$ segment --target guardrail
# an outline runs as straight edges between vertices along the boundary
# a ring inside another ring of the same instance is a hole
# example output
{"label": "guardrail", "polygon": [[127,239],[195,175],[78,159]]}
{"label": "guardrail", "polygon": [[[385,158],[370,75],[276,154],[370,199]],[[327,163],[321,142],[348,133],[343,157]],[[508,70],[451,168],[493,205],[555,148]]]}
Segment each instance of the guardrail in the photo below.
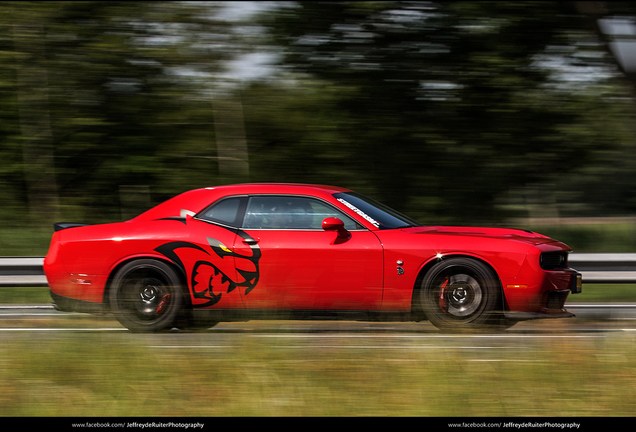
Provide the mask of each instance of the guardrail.
{"label": "guardrail", "polygon": [[[583,283],[628,283],[636,283],[636,253],[572,253],[569,257],[570,266],[578,270],[583,276]],[[44,257],[0,257],[0,286],[10,287],[31,286],[47,286],[47,282],[42,268]]]}
{"label": "guardrail", "polygon": [[574,253],[569,255],[569,266],[581,272],[583,279],[583,283],[623,284],[636,283],[636,253]]}
{"label": "guardrail", "polygon": [[9,287],[25,287],[48,286],[46,278],[43,269],[43,257],[0,257],[0,286]]}

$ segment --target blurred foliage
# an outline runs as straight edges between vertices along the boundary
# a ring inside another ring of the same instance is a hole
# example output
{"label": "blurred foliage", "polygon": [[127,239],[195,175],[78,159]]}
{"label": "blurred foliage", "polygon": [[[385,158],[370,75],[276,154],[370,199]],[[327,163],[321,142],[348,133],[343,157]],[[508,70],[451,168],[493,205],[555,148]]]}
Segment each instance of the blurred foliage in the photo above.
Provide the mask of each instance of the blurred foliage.
{"label": "blurred foliage", "polygon": [[[201,74],[219,67],[219,60],[228,58],[228,51],[211,49],[213,36],[226,33],[223,25],[201,17],[205,13],[213,13],[214,6],[191,3],[116,2],[1,3],[3,23],[0,27],[0,42],[3,46],[1,73],[5,78],[0,101],[3,116],[2,153],[11,163],[3,166],[3,200],[21,222],[28,204],[33,216],[49,219],[49,211],[59,217],[84,208],[87,217],[101,220],[120,217],[120,186],[145,185],[169,194],[210,182],[217,166],[203,160],[194,160],[188,156],[214,146],[209,102],[197,96],[195,82],[178,79],[173,70],[187,64],[191,72]],[[54,152],[54,163],[44,166],[28,162],[25,155],[43,151]],[[34,87],[21,86],[21,77],[32,75],[45,80]],[[32,136],[25,136],[26,112],[32,117],[48,119],[26,129]],[[59,208],[44,207],[46,194],[56,194]],[[37,193],[30,205],[25,199],[33,190]],[[54,175],[55,184],[45,184]]]}
{"label": "blurred foliage", "polygon": [[[512,205],[522,196],[524,211],[529,202],[537,208],[564,196],[561,186],[573,173],[596,165],[598,151],[633,152],[632,133],[624,118],[633,116],[629,89],[616,79],[569,85],[556,75],[557,71],[587,67],[610,75],[611,62],[583,16],[568,3],[536,2],[461,2],[429,3],[413,2],[317,3],[306,2],[266,21],[286,54],[285,65],[348,90],[338,104],[350,120],[345,136],[352,140],[350,164],[384,202],[430,219],[464,223],[494,221],[504,215],[496,204]],[[545,64],[558,58],[563,66],[555,70]]]}
{"label": "blurred foliage", "polygon": [[632,218],[623,219],[619,218],[604,218],[600,219],[588,218],[580,219],[562,219],[551,224],[540,223],[530,224],[520,220],[515,226],[521,229],[528,229],[548,236],[563,242],[570,246],[577,253],[623,253],[634,252],[634,245],[636,245],[636,219]]}
{"label": "blurred foliage", "polygon": [[[636,212],[636,172],[633,87],[619,71],[589,18],[570,2],[274,2],[262,15],[228,18],[218,14],[241,3],[207,2],[88,2],[0,2],[0,216],[6,226],[42,225],[61,220],[104,222],[128,218],[174,194],[196,187],[242,181],[279,181],[329,183],[360,190],[427,223],[497,224],[509,216],[618,215]],[[233,78],[227,67],[245,54],[271,55],[273,72],[251,82]]]}

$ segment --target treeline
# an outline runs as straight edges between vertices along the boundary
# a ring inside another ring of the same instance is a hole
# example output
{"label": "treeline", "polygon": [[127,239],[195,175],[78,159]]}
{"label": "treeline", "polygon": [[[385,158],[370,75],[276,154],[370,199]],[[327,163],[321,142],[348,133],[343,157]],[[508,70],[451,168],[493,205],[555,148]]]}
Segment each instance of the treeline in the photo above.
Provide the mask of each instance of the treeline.
{"label": "treeline", "polygon": [[[48,224],[58,219],[102,222],[130,217],[163,199],[191,188],[235,182],[264,181],[329,183],[357,189],[428,223],[497,223],[510,216],[624,215],[636,212],[636,160],[633,87],[618,67],[589,15],[572,2],[308,2],[266,4],[260,14],[227,14],[228,6],[241,10],[241,3],[207,2],[1,2],[0,12],[0,217],[5,225]],[[238,57],[258,54],[271,60],[270,72],[250,82],[235,78],[229,68]]]}

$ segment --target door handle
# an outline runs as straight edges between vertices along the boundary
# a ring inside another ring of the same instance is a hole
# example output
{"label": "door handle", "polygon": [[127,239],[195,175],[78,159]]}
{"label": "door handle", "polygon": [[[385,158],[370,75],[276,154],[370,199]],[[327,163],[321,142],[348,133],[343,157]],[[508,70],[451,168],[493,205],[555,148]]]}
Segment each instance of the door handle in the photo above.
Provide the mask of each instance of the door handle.
{"label": "door handle", "polygon": [[261,239],[256,239],[250,238],[248,239],[244,239],[243,242],[244,244],[253,245],[257,244],[260,240]]}

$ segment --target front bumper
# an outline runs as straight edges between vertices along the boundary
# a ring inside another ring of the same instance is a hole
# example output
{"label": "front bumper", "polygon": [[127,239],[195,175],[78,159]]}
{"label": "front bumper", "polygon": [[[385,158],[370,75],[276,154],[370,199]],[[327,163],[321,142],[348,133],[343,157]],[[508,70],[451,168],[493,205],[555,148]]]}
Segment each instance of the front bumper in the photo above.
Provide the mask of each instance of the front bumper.
{"label": "front bumper", "polygon": [[577,272],[576,272],[573,279],[571,288],[570,290],[572,294],[578,294],[582,292],[582,274]]}
{"label": "front bumper", "polygon": [[514,280],[504,281],[504,292],[506,299],[507,307],[504,313],[507,318],[518,320],[549,318],[560,318],[573,317],[574,315],[566,310],[564,306],[569,294],[577,294],[582,292],[582,278],[580,273],[573,269],[561,269],[554,271],[539,271],[532,274],[514,278]]}
{"label": "front bumper", "polygon": [[546,310],[538,312],[531,312],[509,311],[504,311],[504,316],[508,319],[516,321],[521,321],[541,319],[560,318],[572,318],[576,315],[564,309],[559,311],[546,309]]}

